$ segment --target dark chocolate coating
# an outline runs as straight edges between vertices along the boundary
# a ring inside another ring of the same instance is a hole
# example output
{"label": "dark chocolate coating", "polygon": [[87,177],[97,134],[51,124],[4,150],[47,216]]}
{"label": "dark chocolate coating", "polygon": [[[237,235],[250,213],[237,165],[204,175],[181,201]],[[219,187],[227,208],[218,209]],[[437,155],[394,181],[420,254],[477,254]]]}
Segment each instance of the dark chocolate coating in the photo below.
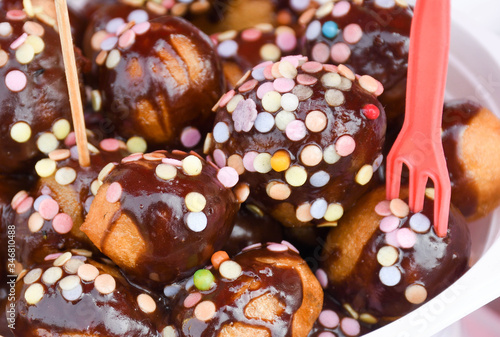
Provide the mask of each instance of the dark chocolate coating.
{"label": "dark chocolate coating", "polygon": [[[447,237],[439,238],[432,227],[434,222],[434,201],[426,197],[423,213],[430,221],[431,229],[424,233],[416,233],[416,244],[411,248],[401,248],[395,247],[399,255],[394,265],[401,273],[401,280],[394,286],[387,286],[382,283],[379,274],[382,268],[377,259],[378,251],[383,247],[395,245],[388,239],[388,234],[383,232],[378,226],[383,217],[374,212],[373,197],[382,202],[385,189],[381,188],[361,200],[339,224],[339,228],[332,229],[327,239],[327,244],[323,252],[324,261],[323,265],[329,277],[328,291],[343,304],[348,304],[359,314],[367,313],[373,316],[382,324],[390,322],[418,308],[420,304],[410,303],[405,294],[408,286],[419,285],[424,287],[427,295],[425,301],[432,299],[452,284],[467,271],[471,248],[470,232],[463,216],[453,205],[450,210],[449,226]],[[356,230],[369,231],[376,225],[377,227],[366,242],[361,241],[352,246],[355,250],[357,245],[362,249],[358,259],[354,263],[353,269],[341,280],[332,277],[328,270],[341,269],[338,264],[341,258],[341,249],[350,243],[341,240],[346,238],[336,233],[344,226],[343,231]],[[410,229],[409,220],[415,214],[411,212],[408,216],[400,219],[399,229]],[[351,218],[358,219],[354,224]],[[348,216],[352,221],[347,221]],[[401,194],[406,196],[408,192]],[[361,220],[366,217],[366,221]]]}
{"label": "dark chocolate coating", "polygon": [[[208,291],[198,291],[194,286],[188,293],[180,297],[179,301],[172,311],[171,321],[180,337],[190,337],[235,336],[242,334],[247,337],[253,332],[256,336],[279,337],[292,337],[306,336],[318,314],[323,301],[323,294],[316,279],[300,256],[290,249],[283,252],[270,251],[264,247],[245,251],[235,257],[233,261],[240,265],[243,273],[236,279],[232,280],[225,279],[218,271],[211,269],[215,277],[215,285]],[[187,308],[183,305],[187,295],[197,292],[202,294],[200,302],[210,301],[215,304],[216,311],[214,317],[204,322],[195,317],[195,307]],[[259,304],[251,302],[259,298],[263,300],[256,312],[248,308]],[[309,316],[303,317],[303,305],[310,305]],[[303,336],[296,327],[300,325],[308,331]],[[317,290],[313,298],[309,298],[311,288]],[[243,328],[238,332],[234,331],[230,332],[231,327]],[[271,315],[271,317],[264,318],[258,314]],[[256,329],[243,333],[245,328]],[[254,314],[249,316],[248,311]]]}
{"label": "dark chocolate coating", "polygon": [[[264,211],[269,213],[286,226],[297,227],[325,223],[322,219],[310,219],[310,221],[303,221],[296,218],[295,213],[298,206],[307,203],[312,204],[315,200],[323,198],[328,203],[340,203],[344,209],[348,209],[367,189],[369,185],[361,185],[355,182],[355,176],[364,165],[372,165],[380,157],[386,129],[386,122],[384,110],[374,94],[371,94],[361,87],[357,80],[353,82],[342,76],[342,84],[335,89],[343,98],[343,102],[337,106],[330,106],[325,99],[325,94],[329,89],[322,84],[322,76],[332,73],[323,70],[316,73],[307,73],[299,68],[297,74],[312,76],[318,81],[310,86],[297,85],[294,87],[309,90],[310,97],[299,100],[298,108],[293,113],[297,120],[304,122],[308,114],[315,110],[323,112],[326,117],[326,125],[323,131],[319,132],[306,131],[305,137],[298,141],[293,141],[282,131],[275,124],[269,132],[263,133],[256,130],[252,122],[252,127],[248,132],[236,131],[233,120],[236,112],[229,114],[226,107],[218,109],[216,123],[225,123],[229,129],[229,139],[223,143],[215,142],[215,150],[222,150],[227,158],[235,154],[242,158],[251,151],[273,155],[280,150],[288,151],[290,159],[290,167],[296,166],[305,168],[308,180],[301,186],[293,187],[286,182],[286,171],[280,172],[273,170],[263,174],[246,170],[240,176],[240,181],[249,184],[250,188],[249,202],[254,203]],[[355,142],[355,151],[330,165],[323,160],[313,167],[304,165],[300,158],[301,151],[308,145],[316,145],[323,151],[330,146],[334,146],[341,136],[351,136]],[[271,182],[285,183],[291,190],[291,194],[284,200],[276,200],[269,196],[266,189]],[[238,106],[243,102],[255,102],[257,112],[266,111],[257,95],[258,88],[264,83],[274,83],[266,80],[257,84],[253,90],[242,92],[236,88],[236,94],[241,94],[243,99]],[[328,183],[321,187],[314,187],[309,180],[313,174],[320,171],[326,172],[330,178]],[[381,114],[375,119],[368,119],[363,112],[363,108],[368,104],[375,105]],[[273,117],[285,109],[280,108],[272,113]],[[253,81],[250,77],[247,83]]]}
{"label": "dark chocolate coating", "polygon": [[[28,304],[25,298],[25,293],[29,286],[25,284],[23,279],[19,281],[16,288],[18,296],[16,302],[16,328],[13,332],[17,337],[38,337],[50,335],[55,337],[72,336],[107,336],[112,337],[125,336],[129,337],[144,336],[152,337],[160,336],[159,329],[163,329],[166,319],[165,309],[157,296],[134,287],[125,280],[116,267],[100,263],[88,258],[80,256],[86,264],[90,264],[98,269],[100,274],[110,274],[116,282],[116,287],[110,294],[102,294],[96,289],[94,281],[86,281],[80,280],[79,284],[82,288],[82,293],[76,300],[70,301],[63,296],[60,286],[61,280],[70,275],[64,267],[60,267],[63,271],[62,276],[56,284],[48,285],[41,278],[34,282],[43,285],[44,293],[42,299],[34,305]],[[141,294],[146,294],[152,297],[157,305],[156,310],[151,313],[146,313],[139,307],[137,297]],[[33,269],[40,268],[44,272],[49,268],[53,266],[54,260],[49,260],[36,265]]]}
{"label": "dark chocolate coating", "polygon": [[[168,180],[161,179],[155,173],[156,167],[161,164],[161,158],[154,160],[147,160],[142,158],[137,161],[118,164],[104,180],[104,184],[99,191],[82,228],[99,249],[121,267],[130,279],[138,284],[158,287],[187,277],[207,262],[213,253],[221,248],[229,237],[239,205],[232,191],[224,187],[217,179],[217,169],[203,160],[201,174],[189,176],[179,166],[175,178]],[[204,196],[206,203],[202,211],[207,219],[207,227],[197,233],[187,226],[189,211],[185,202],[185,196],[191,192],[198,192]],[[106,198],[107,187],[113,183],[120,183],[122,191],[119,202],[111,203]],[[154,154],[181,161],[188,155],[180,152],[172,153],[159,151]]]}
{"label": "dark chocolate coating", "polygon": [[[58,119],[65,119],[71,121],[70,109],[59,37],[53,28],[35,19],[26,18],[20,21],[6,20],[6,12],[2,11],[0,15],[0,22],[9,22],[14,30],[9,37],[0,37],[0,48],[8,54],[8,61],[0,70],[0,77],[2,81],[0,88],[0,119],[2,123],[0,127],[0,143],[2,147],[0,154],[0,173],[30,172],[35,161],[43,155],[39,150],[36,143],[37,139],[42,133],[50,132],[53,125]],[[24,33],[23,26],[27,21],[33,21],[41,25],[44,29],[44,34],[42,38],[45,44],[43,51],[35,55],[32,61],[27,64],[20,64],[15,57],[16,51],[9,46]],[[18,70],[27,76],[26,88],[19,92],[13,92],[5,84],[5,76],[13,70]],[[18,122],[25,122],[31,127],[31,136],[25,143],[18,143],[11,138],[11,127]]]}
{"label": "dark chocolate coating", "polygon": [[11,222],[2,223],[2,229],[13,223],[16,228],[16,245],[17,261],[26,268],[33,264],[42,262],[46,255],[65,250],[78,248],[98,251],[83,232],[79,229],[85,218],[94,197],[91,188],[92,183],[96,181],[102,168],[111,162],[118,162],[128,153],[122,149],[111,152],[100,149],[100,153],[90,153],[91,167],[81,167],[77,158],[73,157],[58,161],[56,171],[62,168],[70,168],[76,171],[76,179],[68,185],[61,185],[55,178],[55,171],[51,176],[39,179],[34,188],[29,192],[29,196],[35,201],[44,195],[48,195],[59,204],[59,213],[64,213],[70,216],[73,222],[73,226],[70,232],[63,234],[56,231],[53,226],[53,221],[45,219],[41,228],[34,232],[29,228],[29,219],[36,211],[34,207],[35,203],[26,211],[20,214],[9,206],[8,212],[12,213]]}
{"label": "dark chocolate coating", "polygon": [[180,136],[185,127],[196,127],[202,135],[206,132],[214,117],[210,110],[222,93],[222,77],[217,56],[209,38],[189,22],[177,17],[163,17],[150,21],[151,27],[147,32],[136,37],[135,43],[126,49],[116,47],[121,56],[119,62],[113,70],[104,65],[99,68],[99,86],[103,102],[103,110],[116,125],[118,133],[124,137],[141,136],[154,146],[182,146]]}
{"label": "dark chocolate coating", "polygon": [[243,204],[236,217],[233,229],[231,235],[223,248],[230,256],[235,255],[248,246],[256,243],[277,242],[283,241],[282,226],[267,214],[260,215],[254,212],[244,205]]}
{"label": "dark chocolate coating", "polygon": [[[342,62],[351,68],[356,74],[367,74],[379,80],[385,88],[385,92],[379,98],[385,108],[389,123],[404,113],[404,107],[406,92],[406,80],[411,22],[413,15],[412,9],[408,6],[403,7],[395,3],[393,8],[383,8],[377,5],[378,0],[364,0],[361,5],[355,4],[355,1],[347,0],[351,5],[348,13],[340,17],[335,17],[330,13],[319,20],[322,26],[326,21],[333,21],[338,25],[339,33],[331,39],[320,33],[317,38],[310,40],[304,37],[304,43],[305,53],[313,60],[312,49],[317,43],[324,43],[330,48],[337,43],[346,43],[351,50],[351,54],[347,61]],[[343,35],[344,29],[348,24],[356,24],[360,26],[363,32],[360,41],[354,44],[350,44],[346,42]],[[329,55],[327,61],[336,64]],[[314,17],[311,21],[318,20]]]}

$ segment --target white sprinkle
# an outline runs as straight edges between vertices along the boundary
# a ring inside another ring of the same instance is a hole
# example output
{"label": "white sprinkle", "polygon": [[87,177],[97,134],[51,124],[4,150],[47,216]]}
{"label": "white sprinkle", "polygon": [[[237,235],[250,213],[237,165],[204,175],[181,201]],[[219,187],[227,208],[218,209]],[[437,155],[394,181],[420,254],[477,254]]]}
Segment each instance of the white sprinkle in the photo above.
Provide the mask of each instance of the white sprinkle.
{"label": "white sprinkle", "polygon": [[213,132],[213,136],[216,142],[220,143],[224,143],[229,140],[230,135],[229,130],[229,128],[226,123],[222,122],[220,122],[215,125]]}
{"label": "white sprinkle", "polygon": [[185,220],[187,225],[189,229],[195,232],[200,232],[204,230],[207,226],[207,222],[208,222],[206,215],[202,212],[191,212],[189,213],[188,213]]}

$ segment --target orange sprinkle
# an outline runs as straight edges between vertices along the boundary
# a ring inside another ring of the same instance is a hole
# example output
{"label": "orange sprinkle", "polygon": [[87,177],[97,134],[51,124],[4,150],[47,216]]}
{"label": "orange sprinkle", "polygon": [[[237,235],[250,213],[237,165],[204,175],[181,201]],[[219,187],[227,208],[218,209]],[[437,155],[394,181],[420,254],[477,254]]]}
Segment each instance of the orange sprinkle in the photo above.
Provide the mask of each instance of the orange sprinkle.
{"label": "orange sprinkle", "polygon": [[277,172],[281,172],[287,170],[289,167],[291,162],[289,153],[285,150],[280,150],[276,152],[275,152],[271,159],[271,168]]}
{"label": "orange sprinkle", "polygon": [[211,258],[211,262],[215,269],[219,269],[219,267],[223,262],[228,260],[230,259],[228,255],[225,251],[218,251],[214,253]]}

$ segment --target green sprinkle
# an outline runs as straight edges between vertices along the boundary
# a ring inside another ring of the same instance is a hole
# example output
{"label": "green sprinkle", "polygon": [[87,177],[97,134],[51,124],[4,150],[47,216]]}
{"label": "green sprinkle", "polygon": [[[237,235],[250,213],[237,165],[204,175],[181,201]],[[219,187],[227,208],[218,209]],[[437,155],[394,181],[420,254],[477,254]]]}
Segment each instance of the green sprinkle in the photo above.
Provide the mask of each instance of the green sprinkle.
{"label": "green sprinkle", "polygon": [[214,283],[215,282],[215,278],[211,272],[209,270],[205,269],[201,269],[197,271],[196,271],[194,275],[194,284],[198,290],[202,291],[206,291],[210,289]]}

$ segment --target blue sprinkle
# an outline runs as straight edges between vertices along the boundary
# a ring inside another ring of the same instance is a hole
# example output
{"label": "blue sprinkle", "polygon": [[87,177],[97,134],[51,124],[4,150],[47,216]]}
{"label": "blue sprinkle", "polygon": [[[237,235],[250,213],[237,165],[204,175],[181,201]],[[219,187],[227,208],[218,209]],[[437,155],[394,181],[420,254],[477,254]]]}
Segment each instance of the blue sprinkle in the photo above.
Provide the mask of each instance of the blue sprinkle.
{"label": "blue sprinkle", "polygon": [[323,24],[322,31],[323,35],[328,38],[333,38],[338,35],[339,30],[338,25],[333,21],[329,21]]}

